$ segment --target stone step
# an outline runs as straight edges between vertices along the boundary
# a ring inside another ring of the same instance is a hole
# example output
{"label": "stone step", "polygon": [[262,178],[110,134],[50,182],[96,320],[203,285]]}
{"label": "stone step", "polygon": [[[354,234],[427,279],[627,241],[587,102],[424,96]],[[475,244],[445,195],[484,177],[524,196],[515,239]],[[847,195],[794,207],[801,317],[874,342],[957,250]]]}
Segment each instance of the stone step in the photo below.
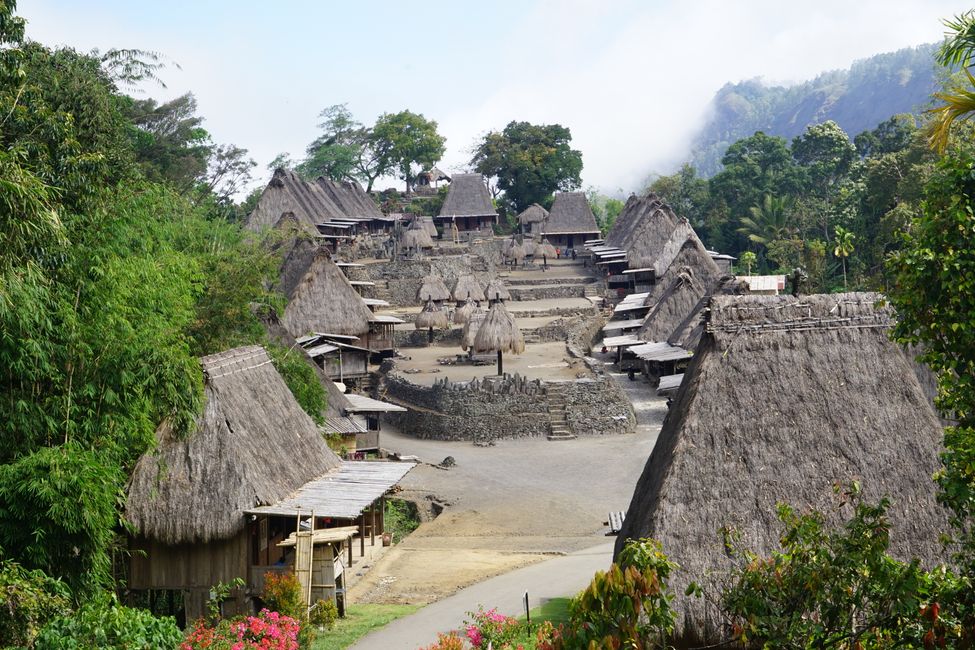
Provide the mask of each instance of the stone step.
{"label": "stone step", "polygon": [[573,440],[578,437],[573,434],[556,434],[554,433],[547,436],[548,441],[564,441]]}

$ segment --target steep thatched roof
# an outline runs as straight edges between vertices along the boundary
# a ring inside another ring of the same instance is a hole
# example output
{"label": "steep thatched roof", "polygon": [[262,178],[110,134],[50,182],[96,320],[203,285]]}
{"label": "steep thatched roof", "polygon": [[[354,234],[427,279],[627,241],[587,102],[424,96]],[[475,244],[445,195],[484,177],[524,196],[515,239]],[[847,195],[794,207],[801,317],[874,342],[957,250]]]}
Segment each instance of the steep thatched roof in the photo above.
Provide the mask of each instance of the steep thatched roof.
{"label": "steep thatched roof", "polygon": [[695,278],[699,281],[701,286],[709,288],[721,277],[721,272],[701,242],[695,235],[686,239],[682,244],[664,272],[656,276],[656,281],[645,301],[645,305],[655,305],[667,289],[684,269],[692,269]]}
{"label": "steep thatched roof", "polygon": [[470,299],[467,299],[464,303],[454,311],[453,318],[454,324],[464,325],[468,322],[471,316],[477,308],[477,303]]}
{"label": "steep thatched roof", "polygon": [[449,322],[446,310],[432,301],[428,301],[421,312],[418,315],[415,321],[415,329],[426,329],[430,328],[445,329],[449,326]]}
{"label": "steep thatched roof", "polygon": [[243,510],[279,501],[306,483],[340,466],[340,459],[329,449],[313,421],[303,412],[261,346],[248,346],[201,358],[205,379],[205,406],[193,432],[180,440],[165,423],[157,430],[158,447],[138,460],[128,490],[126,516],[139,535],[169,544],[207,542],[231,537],[244,528]]}
{"label": "steep thatched roof", "polygon": [[548,234],[596,234],[600,232],[588,201],[584,192],[562,192],[556,194],[549,214],[543,225],[543,233]]}
{"label": "steep thatched roof", "polygon": [[418,215],[414,217],[414,221],[419,221],[420,224],[429,235],[432,238],[439,237],[439,233],[434,222],[432,217]]}
{"label": "steep thatched roof", "polygon": [[535,203],[530,206],[518,214],[517,218],[520,224],[527,225],[533,223],[537,223],[545,221],[549,213],[543,207],[536,203]]}
{"label": "steep thatched roof", "polygon": [[496,302],[488,311],[483,321],[478,327],[477,332],[473,340],[473,347],[476,352],[493,352],[498,351],[519,354],[525,350],[525,342],[514,318],[507,310],[502,302]]}
{"label": "steep thatched roof", "polygon": [[[694,240],[701,249],[706,250],[694,230],[690,225],[687,219],[680,218],[667,235],[665,226],[669,223],[667,219],[661,221],[662,227],[652,230],[648,229],[639,233],[631,239],[631,244],[628,257],[628,267],[633,268],[652,268],[657,278],[662,276],[688,240]],[[655,214],[666,215],[666,211],[660,210]],[[667,237],[661,242],[662,235]]]}
{"label": "steep thatched roof", "polygon": [[422,283],[417,292],[417,299],[422,303],[430,301],[439,302],[450,299],[450,293],[440,276],[432,274],[424,277]]}
{"label": "steep thatched roof", "polygon": [[660,248],[676,224],[677,218],[666,204],[655,194],[651,192],[642,197],[630,196],[605,238],[606,245],[629,251],[635,238],[641,235],[646,236],[649,230],[653,239],[658,242],[656,249]]}
{"label": "steep thatched roof", "polygon": [[283,213],[292,212],[304,230],[317,234],[316,224],[335,218],[350,217],[371,217],[381,216],[374,203],[356,183],[338,183],[319,178],[316,182],[307,182],[292,171],[280,168],[275,171],[271,180],[264,190],[256,206],[247,219],[246,228],[257,231],[276,225]]}
{"label": "steep thatched roof", "polygon": [[400,246],[409,249],[433,248],[434,244],[430,235],[422,223],[419,219],[414,219],[408,228],[403,231],[400,237]]}
{"label": "steep thatched roof", "polygon": [[695,308],[710,288],[695,277],[694,268],[683,267],[647,315],[644,322],[636,336],[641,340],[651,342],[668,341],[672,334]]}
{"label": "steep thatched roof", "polygon": [[[707,328],[635,491],[617,545],[617,553],[627,539],[648,536],[661,541],[664,551],[682,568],[671,576],[681,632],[709,642],[722,638],[721,619],[712,599],[733,567],[718,530],[728,525],[739,530],[746,545],[763,556],[777,549],[781,528],[774,513],[779,502],[821,510],[833,523],[850,512],[835,508],[833,486],[858,480],[868,501],[890,496],[891,552],[901,559],[917,557],[929,564],[947,559],[937,537],[948,526],[945,513],[936,501],[936,487],[930,476],[940,467],[941,429],[905,355],[887,338],[893,315],[888,308],[874,306],[880,295],[851,293],[809,296],[716,296],[711,300]],[[698,599],[682,596],[690,580],[698,582],[710,597]]]}
{"label": "steep thatched roof", "polygon": [[673,330],[667,340],[669,344],[680,347],[686,350],[695,351],[699,343],[704,329],[705,309],[713,295],[743,295],[749,293],[748,285],[732,276],[724,276],[717,281],[716,286],[702,296],[698,302],[679,325]]}
{"label": "steep thatched roof", "polygon": [[280,289],[288,299],[282,320],[289,332],[296,337],[315,331],[358,336],[368,332],[372,313],[349,282],[345,275],[331,260],[327,250],[312,241],[298,238],[287,244],[291,249],[285,254],[280,273]]}
{"label": "steep thatched roof", "polygon": [[475,308],[471,313],[467,321],[464,326],[462,334],[461,347],[465,351],[473,347],[475,337],[480,326],[486,317],[486,313],[483,309]]}
{"label": "steep thatched roof", "polygon": [[485,289],[485,293],[486,299],[490,301],[502,300],[509,300],[511,296],[500,277],[495,277],[490,281]]}
{"label": "steep thatched roof", "polygon": [[456,174],[452,178],[447,195],[439,213],[439,217],[470,216],[496,216],[497,213],[492,203],[490,193],[483,177],[479,174]]}
{"label": "steep thatched roof", "polygon": [[486,299],[482,287],[473,274],[459,275],[453,290],[453,300],[460,302],[467,300],[482,301]]}

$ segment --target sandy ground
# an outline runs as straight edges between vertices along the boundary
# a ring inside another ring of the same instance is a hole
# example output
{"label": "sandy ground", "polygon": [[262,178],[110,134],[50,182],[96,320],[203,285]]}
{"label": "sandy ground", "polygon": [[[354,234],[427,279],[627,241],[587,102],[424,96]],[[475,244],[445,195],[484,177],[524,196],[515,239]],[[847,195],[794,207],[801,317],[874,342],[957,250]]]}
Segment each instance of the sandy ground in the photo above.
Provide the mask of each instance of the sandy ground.
{"label": "sandy ground", "polygon": [[[438,358],[454,358],[459,354],[466,354],[457,346],[434,345],[429,347],[399,349],[401,357],[396,359],[397,372],[405,373],[411,382],[422,385],[432,385],[436,380],[447,377],[452,381],[468,381],[476,377],[493,376],[497,374],[496,365],[439,365]],[[568,356],[564,342],[530,343],[523,354],[517,355],[506,354],[503,358],[503,368],[506,373],[512,374],[516,373],[532,379],[561,380],[571,380],[581,376],[590,376],[583,363]]]}
{"label": "sandy ground", "polygon": [[448,505],[440,517],[426,523],[380,560],[349,595],[353,601],[427,603],[446,597],[465,586],[551,556],[584,549],[606,541],[604,523],[610,511],[627,509],[636,483],[653,446],[666,412],[666,401],[656,397],[644,381],[630,382],[625,375],[613,374],[633,401],[638,421],[637,433],[554,442],[543,439],[504,440],[491,447],[475,447],[471,443],[418,440],[383,425],[382,446],[398,452],[418,455],[426,463],[438,464],[447,456],[453,456],[457,465],[446,471],[421,464],[402,481],[403,496],[422,503],[432,500]]}

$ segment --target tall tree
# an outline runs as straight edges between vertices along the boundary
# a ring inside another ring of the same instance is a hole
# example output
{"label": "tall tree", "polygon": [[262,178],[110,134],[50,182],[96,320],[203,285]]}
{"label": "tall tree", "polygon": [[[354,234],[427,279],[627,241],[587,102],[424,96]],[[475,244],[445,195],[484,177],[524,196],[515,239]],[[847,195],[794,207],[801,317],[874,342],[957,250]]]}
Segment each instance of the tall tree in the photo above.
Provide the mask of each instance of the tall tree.
{"label": "tall tree", "polygon": [[297,168],[298,172],[308,178],[321,176],[338,181],[355,179],[357,175],[357,167],[367,143],[369,132],[363,125],[354,119],[346,104],[338,104],[324,108],[320,114],[322,121],[318,125],[322,132],[306,149],[306,158]]}
{"label": "tall tree", "polygon": [[471,162],[471,168],[488,177],[496,177],[498,187],[505,192],[505,197],[515,212],[520,212],[534,203],[545,204],[554,191],[565,191],[577,189],[581,185],[582,153],[571,148],[571,133],[569,129],[560,125],[534,125],[527,122],[512,121],[500,132],[491,132],[485,135],[476,146]]}
{"label": "tall tree", "polygon": [[431,167],[441,159],[445,150],[445,138],[437,132],[437,122],[426,118],[423,115],[404,110],[393,114],[386,113],[380,116],[371,131],[368,144],[373,153],[374,169],[397,169],[401,180],[405,181],[407,193],[412,189],[418,173],[425,167]]}
{"label": "tall tree", "polygon": [[938,52],[937,59],[940,64],[947,67],[959,67],[963,69],[964,79],[953,80],[950,85],[933,96],[943,103],[931,110],[935,118],[931,126],[931,143],[939,152],[943,152],[948,144],[951,129],[956,120],[969,118],[975,111],[975,78],[969,70],[975,59],[975,10],[970,10],[950,20],[944,21],[949,30],[945,41]]}

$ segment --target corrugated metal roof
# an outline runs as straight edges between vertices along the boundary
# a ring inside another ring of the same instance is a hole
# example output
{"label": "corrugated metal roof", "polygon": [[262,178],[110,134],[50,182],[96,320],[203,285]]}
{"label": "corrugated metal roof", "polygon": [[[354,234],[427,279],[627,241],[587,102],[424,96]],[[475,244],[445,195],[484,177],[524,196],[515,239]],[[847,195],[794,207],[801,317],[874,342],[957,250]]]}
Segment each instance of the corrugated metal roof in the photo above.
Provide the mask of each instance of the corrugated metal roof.
{"label": "corrugated metal roof", "polygon": [[643,342],[634,334],[603,338],[604,339],[602,344],[607,347],[624,347],[639,344]]}
{"label": "corrugated metal roof", "polygon": [[679,347],[670,344],[666,342],[654,342],[641,345],[636,345],[629,348],[628,352],[635,354],[639,358],[646,361],[667,361],[684,359],[693,356],[690,352]]}
{"label": "corrugated metal roof", "polygon": [[300,512],[318,517],[357,518],[362,512],[399,482],[407,473],[415,467],[415,463],[352,461],[342,463],[338,469],[305,484],[290,496],[271,505],[257,507],[244,511],[248,514],[257,514],[293,516]]}
{"label": "corrugated metal roof", "polygon": [[627,320],[611,321],[605,325],[602,329],[603,332],[618,331],[629,329],[635,329],[641,327],[644,321],[643,319],[629,319]]}
{"label": "corrugated metal roof", "polygon": [[406,408],[393,404],[373,399],[362,395],[351,393],[346,393],[345,396],[350,402],[350,406],[346,410],[350,412],[407,412]]}
{"label": "corrugated metal roof", "polygon": [[676,391],[680,386],[685,375],[681,373],[679,374],[669,375],[661,377],[657,388],[657,394],[662,395]]}

